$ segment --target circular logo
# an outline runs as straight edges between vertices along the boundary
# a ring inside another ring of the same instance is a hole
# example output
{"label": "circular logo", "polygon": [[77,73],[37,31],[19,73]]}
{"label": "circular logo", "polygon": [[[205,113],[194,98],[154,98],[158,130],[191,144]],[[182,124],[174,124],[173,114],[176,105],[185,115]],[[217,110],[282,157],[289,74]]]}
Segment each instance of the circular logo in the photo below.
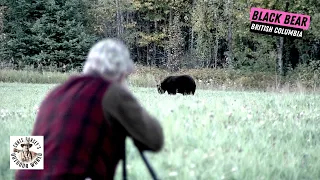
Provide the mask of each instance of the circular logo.
{"label": "circular logo", "polygon": [[[38,165],[42,165],[43,161],[40,163],[43,157],[43,140],[41,143],[41,137],[39,142],[38,137],[39,136],[35,136],[33,137],[23,137],[15,139],[12,146],[13,146],[11,152],[11,161],[16,168],[21,169],[36,169]],[[41,166],[40,169],[42,169]]]}

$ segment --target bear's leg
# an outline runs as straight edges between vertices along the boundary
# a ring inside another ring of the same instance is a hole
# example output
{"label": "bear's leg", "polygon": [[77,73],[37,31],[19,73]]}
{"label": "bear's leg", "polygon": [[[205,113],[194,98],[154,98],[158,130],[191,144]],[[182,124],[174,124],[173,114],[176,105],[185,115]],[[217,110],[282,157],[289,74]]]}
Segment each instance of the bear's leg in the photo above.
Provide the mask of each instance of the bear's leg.
{"label": "bear's leg", "polygon": [[178,90],[178,94],[179,93],[183,95],[185,95],[186,91],[186,90],[181,88],[181,89]]}
{"label": "bear's leg", "polygon": [[175,95],[176,94],[176,90],[168,90],[168,94],[171,95]]}
{"label": "bear's leg", "polygon": [[185,92],[188,96],[191,92],[189,88],[185,90]]}
{"label": "bear's leg", "polygon": [[188,88],[184,90],[184,94],[186,95],[190,95],[192,91],[190,87],[188,87]]}
{"label": "bear's leg", "polygon": [[180,94],[184,95],[184,89],[182,88],[178,88],[176,91],[176,93],[180,93]]}
{"label": "bear's leg", "polygon": [[188,88],[188,90],[186,90],[186,94],[189,95],[191,94],[191,92]]}

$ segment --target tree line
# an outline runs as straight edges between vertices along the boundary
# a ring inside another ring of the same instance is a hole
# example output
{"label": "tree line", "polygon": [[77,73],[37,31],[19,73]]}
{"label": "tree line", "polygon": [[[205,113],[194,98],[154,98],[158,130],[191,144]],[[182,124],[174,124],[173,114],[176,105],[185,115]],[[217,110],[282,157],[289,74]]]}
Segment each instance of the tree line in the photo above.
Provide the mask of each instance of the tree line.
{"label": "tree line", "polygon": [[[168,69],[175,72],[181,68],[228,68],[249,71],[277,72],[283,75],[299,66],[306,66],[320,70],[320,1],[316,0],[216,0],[67,0],[0,0],[0,57],[2,61],[9,61],[15,64],[32,65],[36,67],[49,65],[74,67],[81,66],[90,47],[95,41],[105,37],[114,37],[122,39],[130,48],[134,61],[140,64]],[[312,19],[309,30],[305,31],[301,40],[288,37],[278,37],[253,33],[249,31],[250,23],[249,16],[251,7],[257,7],[310,15]]]}

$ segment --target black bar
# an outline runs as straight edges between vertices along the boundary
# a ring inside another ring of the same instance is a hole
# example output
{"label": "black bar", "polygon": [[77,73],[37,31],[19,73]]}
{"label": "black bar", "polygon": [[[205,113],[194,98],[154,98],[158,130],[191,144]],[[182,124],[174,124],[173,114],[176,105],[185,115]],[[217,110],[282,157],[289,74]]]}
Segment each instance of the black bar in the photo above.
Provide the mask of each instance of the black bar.
{"label": "black bar", "polygon": [[[295,38],[302,38],[303,36],[303,29],[294,28],[290,27],[275,25],[264,23],[258,22],[254,22],[252,21],[250,25],[250,32],[258,33],[263,34],[277,36],[288,37]],[[292,35],[288,34],[287,35],[283,34],[276,33],[281,29],[283,29],[283,32],[285,32],[285,30],[295,30],[297,35],[295,37],[292,32]],[[258,29],[255,29],[253,28],[258,26],[256,25],[264,25],[267,28],[262,28],[262,26]],[[301,32],[301,37],[299,35]]]}

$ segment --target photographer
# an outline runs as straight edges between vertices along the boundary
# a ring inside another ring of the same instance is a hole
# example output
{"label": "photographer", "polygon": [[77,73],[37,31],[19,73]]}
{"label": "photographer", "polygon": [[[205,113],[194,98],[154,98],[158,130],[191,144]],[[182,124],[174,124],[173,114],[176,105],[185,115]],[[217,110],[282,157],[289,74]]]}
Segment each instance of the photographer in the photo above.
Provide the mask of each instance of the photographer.
{"label": "photographer", "polygon": [[124,156],[124,147],[126,137],[131,137],[138,148],[142,151],[149,150],[154,152],[158,152],[162,149],[164,142],[164,137],[162,128],[159,122],[155,118],[148,114],[135,97],[130,92],[126,84],[126,78],[134,71],[134,65],[127,47],[120,41],[113,39],[106,39],[97,43],[90,49],[83,70],[83,74],[71,77],[64,83],[54,88],[46,97],[39,108],[32,135],[37,136],[44,136],[44,169],[35,171],[33,170],[18,170],[16,173],[16,179],[40,180],[42,179],[59,180],[68,179],[86,179],[84,178],[112,180],[114,177],[117,165]]}

